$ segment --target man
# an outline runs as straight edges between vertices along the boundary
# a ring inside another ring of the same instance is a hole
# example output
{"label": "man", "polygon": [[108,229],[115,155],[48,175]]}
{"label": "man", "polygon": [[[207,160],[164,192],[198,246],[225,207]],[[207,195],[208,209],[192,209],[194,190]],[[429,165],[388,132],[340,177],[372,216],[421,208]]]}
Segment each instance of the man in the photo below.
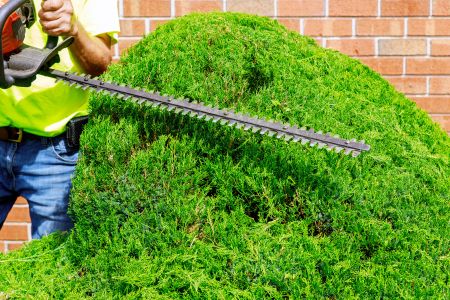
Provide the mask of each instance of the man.
{"label": "man", "polygon": [[[69,87],[52,79],[38,75],[31,87],[12,87],[8,89],[0,89],[0,134],[3,138],[0,142],[0,229],[17,196],[23,196],[28,200],[32,225],[32,238],[36,239],[56,231],[67,231],[74,225],[67,215],[68,202],[71,180],[78,157],[78,149],[69,145],[65,135],[66,125],[70,120],[88,113],[87,92]],[[42,48],[47,40],[47,35],[63,37],[74,37],[73,45],[59,53],[60,62],[52,66],[56,69],[98,75],[105,71],[111,60],[110,47],[115,42],[119,26],[117,6],[116,0],[33,0],[40,20],[27,31],[24,43]],[[22,141],[13,141],[17,135],[23,131]]]}

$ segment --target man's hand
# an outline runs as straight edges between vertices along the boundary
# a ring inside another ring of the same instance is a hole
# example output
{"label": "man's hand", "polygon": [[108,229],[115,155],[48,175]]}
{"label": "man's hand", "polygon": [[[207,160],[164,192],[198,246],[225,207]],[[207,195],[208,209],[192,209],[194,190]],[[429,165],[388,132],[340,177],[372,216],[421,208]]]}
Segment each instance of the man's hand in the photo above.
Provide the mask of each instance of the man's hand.
{"label": "man's hand", "polygon": [[78,25],[71,1],[72,0],[43,0],[41,3],[41,8],[38,15],[39,15],[41,25],[43,29],[48,35],[55,36],[76,36],[78,33]]}
{"label": "man's hand", "polygon": [[[75,38],[69,49],[78,63],[86,73],[95,76],[99,75],[105,71],[111,62],[111,52],[110,54],[111,40],[107,34],[96,36],[92,36],[86,31],[81,22],[78,21],[75,15],[71,0],[43,0],[41,3],[41,9],[39,12],[39,16],[43,31],[52,36],[71,36]],[[100,18],[102,12],[98,12]]]}

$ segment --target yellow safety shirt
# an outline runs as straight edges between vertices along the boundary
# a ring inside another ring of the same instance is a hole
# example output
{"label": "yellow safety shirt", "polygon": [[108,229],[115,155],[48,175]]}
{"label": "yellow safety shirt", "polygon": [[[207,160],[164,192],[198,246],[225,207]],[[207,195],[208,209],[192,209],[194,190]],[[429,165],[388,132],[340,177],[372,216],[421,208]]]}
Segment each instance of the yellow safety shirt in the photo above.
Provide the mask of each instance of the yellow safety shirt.
{"label": "yellow safety shirt", "polygon": [[[0,89],[0,127],[9,126],[20,128],[27,132],[47,137],[55,136],[63,132],[68,121],[74,117],[88,115],[88,92],[68,86],[60,82],[56,84],[54,79],[38,75],[31,87],[18,87],[14,86],[7,89]],[[104,34],[110,35],[113,44],[117,42],[117,34],[119,30],[119,20],[117,4],[117,0],[71,0],[75,15],[87,32],[93,36]],[[31,28],[27,30],[24,43],[35,47],[44,48],[48,37],[42,30],[38,20]],[[83,72],[67,48],[59,52],[60,62],[51,67],[63,71],[78,72]],[[40,9],[42,0],[34,0],[37,13]]]}

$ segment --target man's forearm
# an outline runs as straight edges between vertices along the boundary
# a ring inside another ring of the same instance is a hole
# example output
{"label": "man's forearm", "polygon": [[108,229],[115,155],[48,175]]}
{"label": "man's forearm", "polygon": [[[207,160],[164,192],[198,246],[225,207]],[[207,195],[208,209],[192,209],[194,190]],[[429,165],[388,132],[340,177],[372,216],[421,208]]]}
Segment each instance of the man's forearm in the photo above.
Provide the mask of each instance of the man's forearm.
{"label": "man's forearm", "polygon": [[99,75],[105,71],[111,62],[110,44],[110,40],[109,36],[99,37],[88,34],[80,23],[77,23],[78,31],[74,38],[75,38],[73,44],[69,48],[71,52],[86,73],[95,76]]}
{"label": "man's forearm", "polygon": [[41,9],[39,13],[40,22],[44,31],[50,35],[55,36],[70,36],[74,37],[74,42],[69,48],[71,52],[83,69],[85,73],[96,76],[104,72],[111,61],[111,55],[110,51],[111,41],[108,35],[100,36],[93,36],[88,33],[77,19],[75,15],[71,0],[46,0],[41,2]]}

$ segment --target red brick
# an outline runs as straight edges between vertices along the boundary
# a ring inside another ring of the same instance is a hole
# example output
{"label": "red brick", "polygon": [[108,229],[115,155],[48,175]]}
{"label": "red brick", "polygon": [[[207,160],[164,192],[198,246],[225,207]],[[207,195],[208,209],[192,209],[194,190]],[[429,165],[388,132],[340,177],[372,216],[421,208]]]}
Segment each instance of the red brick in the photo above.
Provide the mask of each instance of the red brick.
{"label": "red brick", "polygon": [[258,15],[267,16],[274,16],[275,12],[275,7],[274,0],[244,0],[246,1],[238,0],[228,0],[227,3],[226,10],[232,12],[240,12]]}
{"label": "red brick", "polygon": [[386,78],[390,83],[396,87],[396,89],[405,94],[425,94],[427,90],[427,81],[426,77],[386,77]]}
{"label": "red brick", "polygon": [[379,58],[360,58],[360,61],[368,66],[375,71],[383,75],[399,75],[403,74],[403,58],[377,57]]}
{"label": "red brick", "polygon": [[15,204],[28,204],[27,200],[23,197],[21,197],[21,196],[17,198]]}
{"label": "red brick", "polygon": [[430,89],[429,93],[435,95],[435,94],[444,95],[450,95],[450,79],[449,75],[444,77],[431,77],[430,80]]}
{"label": "red brick", "polygon": [[223,10],[222,0],[175,0],[175,16],[182,16],[194,12],[202,12],[219,11]]}
{"label": "red brick", "polygon": [[315,0],[279,0],[277,8],[278,8],[277,15],[280,17],[289,17],[310,16],[325,16],[324,2]]}
{"label": "red brick", "polygon": [[6,249],[9,253],[9,251],[13,251],[21,248],[25,243],[23,242],[10,242],[6,243]]}
{"label": "red brick", "polygon": [[381,0],[381,15],[384,16],[428,16],[430,12],[429,1],[427,0]]}
{"label": "red brick", "polygon": [[4,241],[0,241],[0,252],[5,253],[6,253],[6,245]]}
{"label": "red brick", "polygon": [[123,6],[124,16],[139,17],[143,16],[156,17],[169,17],[171,14],[171,0],[123,0]]}
{"label": "red brick", "polygon": [[433,115],[432,113],[431,117],[434,121],[440,124],[442,129],[448,132],[449,130],[450,132],[450,115]]}
{"label": "red brick", "polygon": [[306,19],[304,22],[304,34],[311,36],[352,36],[352,21],[348,19]]}
{"label": "red brick", "polygon": [[17,206],[13,206],[7,217],[6,222],[31,222],[29,211],[29,208],[27,207],[20,207],[16,205]]}
{"label": "red brick", "polygon": [[439,40],[431,40],[431,55],[434,56],[450,56],[450,39],[443,39]]}
{"label": "red brick", "polygon": [[356,24],[356,34],[360,36],[404,36],[404,19],[398,19],[394,18],[388,19],[360,18],[362,19],[357,19]]}
{"label": "red brick", "polygon": [[433,4],[432,11],[434,16],[450,16],[450,1],[448,0],[433,0]]}
{"label": "red brick", "polygon": [[410,19],[408,23],[408,35],[415,36],[450,36],[450,19],[440,19]]}
{"label": "red brick", "polygon": [[365,1],[357,0],[329,0],[329,16],[349,16],[353,17],[358,16],[377,16],[378,10],[378,0],[363,0]]}
{"label": "red brick", "polygon": [[119,38],[118,44],[119,50],[119,54],[121,55],[129,48],[141,40],[138,38]]}
{"label": "red brick", "polygon": [[171,20],[151,20],[150,23],[150,31],[152,31],[156,30],[159,26],[164,24],[170,21]]}
{"label": "red brick", "polygon": [[341,39],[337,40],[327,40],[326,45],[327,47],[332,48],[350,56],[373,56],[375,53],[375,44],[373,39]]}
{"label": "red brick", "polygon": [[24,241],[28,240],[28,225],[5,223],[0,231],[0,240],[22,241]]}
{"label": "red brick", "polygon": [[378,54],[381,55],[391,56],[392,55],[406,56],[415,55],[427,55],[427,41],[424,39],[380,39],[378,42]]}
{"label": "red brick", "polygon": [[143,20],[135,20],[124,19],[120,20],[120,30],[121,28],[120,36],[143,36],[145,33],[145,21]]}
{"label": "red brick", "polygon": [[406,74],[414,74],[435,75],[446,75],[450,74],[450,58],[406,58]]}
{"label": "red brick", "polygon": [[281,24],[283,25],[290,30],[298,32],[300,32],[300,19],[296,18],[285,18],[281,19],[276,20]]}
{"label": "red brick", "polygon": [[411,99],[416,102],[417,105],[422,109],[428,112],[429,113],[446,114],[450,114],[450,97],[438,96],[433,96],[429,97],[412,97]]}

